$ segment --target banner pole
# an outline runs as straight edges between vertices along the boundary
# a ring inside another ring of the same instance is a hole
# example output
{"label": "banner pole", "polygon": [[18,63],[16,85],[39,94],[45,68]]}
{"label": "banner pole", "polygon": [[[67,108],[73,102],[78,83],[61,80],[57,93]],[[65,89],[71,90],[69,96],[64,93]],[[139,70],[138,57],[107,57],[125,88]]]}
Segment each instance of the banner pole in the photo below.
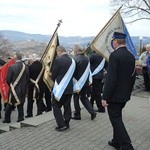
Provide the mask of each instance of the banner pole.
{"label": "banner pole", "polygon": [[50,45],[53,38],[56,33],[62,22],[62,19],[57,21],[59,22],[58,23],[56,28],[47,46],[40,60],[41,63],[42,59],[47,52],[48,50],[49,45]]}

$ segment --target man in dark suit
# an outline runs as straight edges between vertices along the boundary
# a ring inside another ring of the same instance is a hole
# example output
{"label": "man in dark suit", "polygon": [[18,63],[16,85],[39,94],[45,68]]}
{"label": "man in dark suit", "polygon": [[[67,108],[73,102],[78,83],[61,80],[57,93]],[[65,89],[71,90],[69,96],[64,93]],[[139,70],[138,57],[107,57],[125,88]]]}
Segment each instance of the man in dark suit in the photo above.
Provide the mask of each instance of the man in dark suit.
{"label": "man in dark suit", "polygon": [[76,69],[74,75],[74,106],[75,110],[74,117],[72,117],[72,119],[79,120],[81,120],[81,109],[79,104],[79,100],[81,100],[82,103],[86,109],[91,115],[91,120],[92,120],[96,117],[96,113],[94,109],[93,109],[91,104],[87,96],[88,88],[90,80],[89,81],[90,73],[90,62],[88,57],[84,55],[84,53],[83,48],[78,45],[75,45],[74,49],[74,53],[75,57],[74,57],[76,64]]}
{"label": "man in dark suit", "polygon": [[[59,125],[55,128],[57,131],[61,131],[65,130],[69,128],[69,124],[71,117],[71,99],[73,92],[73,75],[75,68],[75,61],[71,58],[68,55],[65,48],[62,46],[58,46],[56,50],[57,52],[58,57],[54,60],[54,63],[52,69],[52,78],[55,83],[53,89],[52,94],[53,92],[53,97],[52,101],[54,117],[55,117],[57,125]],[[62,112],[61,107],[63,106],[64,108],[64,114],[62,114]]]}
{"label": "man in dark suit", "polygon": [[90,61],[92,76],[92,84],[91,97],[90,101],[93,107],[94,105],[94,101],[96,101],[97,108],[98,108],[97,112],[103,113],[105,112],[105,108],[102,106],[101,101],[101,95],[103,87],[104,70],[105,68],[106,70],[107,63],[103,57],[95,52],[93,52],[89,57]]}
{"label": "man in dark suit", "polygon": [[10,117],[11,119],[11,113],[13,105],[15,104],[17,105],[18,113],[18,118],[17,122],[23,121],[24,119],[24,112],[23,108],[25,100],[25,98],[27,90],[27,85],[29,81],[29,74],[28,67],[21,61],[22,57],[23,56],[19,53],[16,53],[15,58],[16,58],[16,62],[15,64],[10,66],[8,70],[7,78],[6,79],[8,84],[10,88],[9,89],[9,99],[8,103],[6,107],[5,113],[5,117],[3,121],[3,123],[9,123],[11,122]]}
{"label": "man in dark suit", "polygon": [[115,50],[115,51],[111,53],[109,60],[108,69],[108,75],[107,73],[106,81],[104,87],[102,104],[105,108],[107,105],[108,113],[113,129],[113,139],[110,141],[108,141],[108,144],[118,150],[134,150],[133,146],[132,146],[130,138],[127,132],[122,119],[122,109],[126,106],[126,102],[130,100],[131,93],[135,82],[135,58],[133,54],[126,48],[125,42],[126,34],[117,32],[114,32],[112,43],[112,45]]}

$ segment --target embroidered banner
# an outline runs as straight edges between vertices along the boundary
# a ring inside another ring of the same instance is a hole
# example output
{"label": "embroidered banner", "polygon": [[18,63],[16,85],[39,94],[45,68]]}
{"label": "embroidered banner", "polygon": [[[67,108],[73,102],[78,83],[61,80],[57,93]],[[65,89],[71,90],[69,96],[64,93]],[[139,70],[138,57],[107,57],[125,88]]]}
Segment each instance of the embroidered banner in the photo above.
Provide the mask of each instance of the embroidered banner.
{"label": "embroidered banner", "polygon": [[107,62],[109,59],[110,54],[115,50],[111,47],[111,43],[112,37],[114,32],[121,32],[126,34],[126,44],[128,49],[132,52],[136,59],[137,57],[137,52],[133,44],[130,36],[124,23],[119,11],[120,9],[116,11],[116,12],[104,27],[98,34],[92,42],[90,46],[91,48],[101,55],[106,58]]}

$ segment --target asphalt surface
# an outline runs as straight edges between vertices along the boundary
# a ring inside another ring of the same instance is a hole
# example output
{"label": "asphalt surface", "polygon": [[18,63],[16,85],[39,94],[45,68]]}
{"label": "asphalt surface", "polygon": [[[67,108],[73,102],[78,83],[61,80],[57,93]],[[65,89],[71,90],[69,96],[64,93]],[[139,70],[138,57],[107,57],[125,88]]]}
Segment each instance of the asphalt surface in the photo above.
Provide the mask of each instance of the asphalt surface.
{"label": "asphalt surface", "polygon": [[[71,120],[70,125],[70,129],[61,132],[55,131],[56,124],[55,119],[51,119],[47,122],[41,124],[36,127],[24,127],[3,133],[0,134],[0,150],[113,150],[113,148],[108,145],[107,142],[112,139],[112,128],[108,116],[107,111],[104,113],[97,113],[96,118],[92,121],[88,112],[83,108],[81,112],[81,120]],[[143,81],[141,76],[137,78],[136,83],[131,99],[127,104],[123,111],[123,119],[128,132],[131,138],[133,146],[134,146],[135,150],[150,150],[150,93],[144,91]],[[17,110],[12,112],[12,123],[15,123],[17,119]],[[4,115],[4,111],[2,111],[2,119],[0,119],[0,127],[8,126],[8,124],[1,123]],[[36,113],[36,108],[34,105],[34,116]],[[50,116],[53,116],[53,112],[49,112]]]}

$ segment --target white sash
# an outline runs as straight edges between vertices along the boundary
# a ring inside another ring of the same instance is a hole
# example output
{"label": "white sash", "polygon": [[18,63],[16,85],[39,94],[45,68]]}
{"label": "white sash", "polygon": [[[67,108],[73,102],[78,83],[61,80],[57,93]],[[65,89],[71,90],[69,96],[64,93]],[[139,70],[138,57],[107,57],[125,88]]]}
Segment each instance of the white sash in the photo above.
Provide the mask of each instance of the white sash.
{"label": "white sash", "polygon": [[78,92],[76,93],[80,92],[86,81],[89,76],[89,79],[91,79],[90,76],[90,64],[89,62],[83,74],[78,81],[74,78],[73,79],[74,86],[73,89],[75,93]]}
{"label": "white sash", "polygon": [[97,67],[92,73],[92,77],[93,76],[95,75],[103,69],[105,62],[105,58],[103,58],[103,59],[99,65]]}
{"label": "white sash", "polygon": [[72,77],[75,70],[75,61],[71,58],[72,59],[72,63],[67,72],[59,84],[58,84],[56,80],[55,81],[53,89],[53,91],[52,91],[55,97],[55,99],[59,101],[62,96],[64,92]]}

